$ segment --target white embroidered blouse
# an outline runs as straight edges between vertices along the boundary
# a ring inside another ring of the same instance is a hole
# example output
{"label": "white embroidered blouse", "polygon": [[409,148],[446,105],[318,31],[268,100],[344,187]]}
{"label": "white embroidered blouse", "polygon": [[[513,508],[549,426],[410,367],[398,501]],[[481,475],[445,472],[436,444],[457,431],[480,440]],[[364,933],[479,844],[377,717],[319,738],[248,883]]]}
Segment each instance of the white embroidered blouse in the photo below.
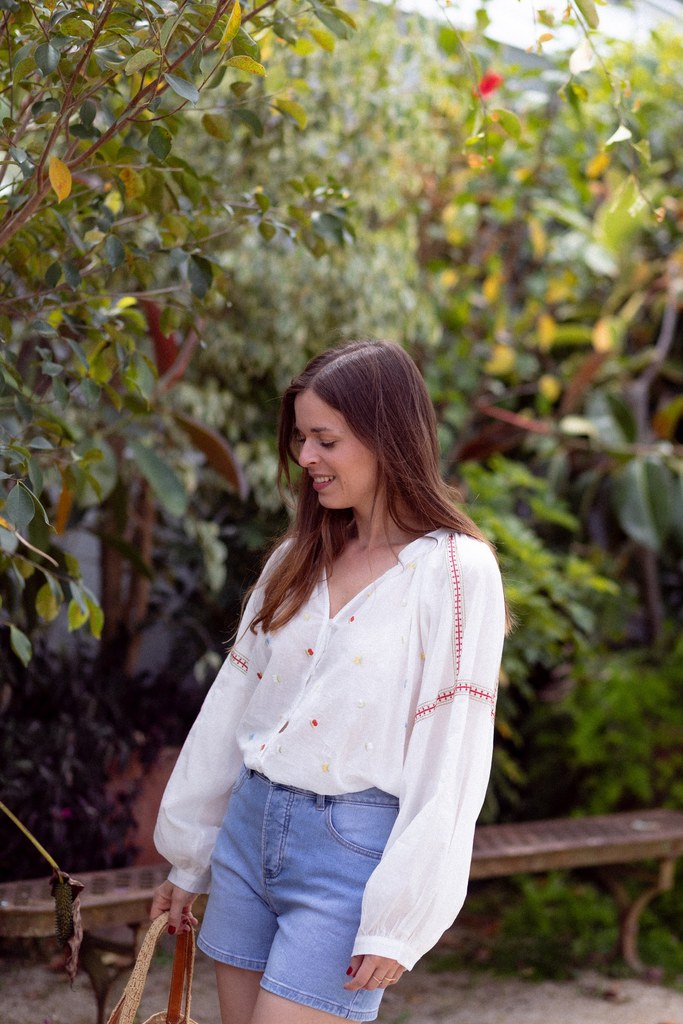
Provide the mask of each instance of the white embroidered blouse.
{"label": "white embroidered blouse", "polygon": [[[292,622],[272,634],[253,633],[246,629],[263,594],[258,586],[252,594],[234,646],[223,665],[186,740],[164,796],[155,833],[156,846],[171,864],[170,881],[191,892],[207,891],[210,883],[210,856],[241,762],[278,783],[330,795],[376,787],[399,797],[399,813],[382,858],[367,883],[353,954],[375,954],[395,959],[408,969],[436,942],[458,914],[466,895],[474,828],[486,791],[490,770],[494,712],[505,619],[502,583],[494,555],[484,543],[440,528],[406,545],[397,563],[330,618],[327,585],[322,580]],[[277,561],[277,551],[263,574]]]}

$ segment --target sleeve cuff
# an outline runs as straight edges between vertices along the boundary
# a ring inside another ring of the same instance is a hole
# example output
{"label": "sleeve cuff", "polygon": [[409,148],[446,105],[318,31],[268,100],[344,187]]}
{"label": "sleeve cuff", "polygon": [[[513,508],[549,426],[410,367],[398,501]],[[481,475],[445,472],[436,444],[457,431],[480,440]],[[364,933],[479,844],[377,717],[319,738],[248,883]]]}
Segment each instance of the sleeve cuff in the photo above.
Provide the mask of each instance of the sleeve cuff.
{"label": "sleeve cuff", "polygon": [[211,874],[209,869],[199,874],[187,871],[177,867],[172,867],[169,873],[168,880],[176,886],[189,892],[198,893],[208,893],[210,886]]}
{"label": "sleeve cuff", "polygon": [[353,949],[352,955],[374,955],[394,959],[407,970],[411,970],[420,956],[406,943],[397,939],[392,939],[385,936],[362,935],[356,937]]}

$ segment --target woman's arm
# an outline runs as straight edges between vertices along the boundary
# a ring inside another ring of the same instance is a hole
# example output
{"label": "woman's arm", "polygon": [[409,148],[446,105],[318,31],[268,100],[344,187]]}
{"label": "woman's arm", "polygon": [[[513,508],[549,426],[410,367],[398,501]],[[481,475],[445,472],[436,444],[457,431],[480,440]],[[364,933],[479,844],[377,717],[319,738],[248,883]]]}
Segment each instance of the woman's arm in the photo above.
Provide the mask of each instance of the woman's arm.
{"label": "woman's arm", "polygon": [[410,969],[453,922],[464,900],[467,889],[474,829],[488,785],[493,739],[493,716],[505,623],[503,591],[497,563],[487,545],[467,537],[449,538],[445,545],[442,562],[431,581],[422,612],[424,660],[416,711],[407,742],[400,796],[400,812],[381,861],[366,885],[361,923],[353,954],[370,954],[393,958]]}

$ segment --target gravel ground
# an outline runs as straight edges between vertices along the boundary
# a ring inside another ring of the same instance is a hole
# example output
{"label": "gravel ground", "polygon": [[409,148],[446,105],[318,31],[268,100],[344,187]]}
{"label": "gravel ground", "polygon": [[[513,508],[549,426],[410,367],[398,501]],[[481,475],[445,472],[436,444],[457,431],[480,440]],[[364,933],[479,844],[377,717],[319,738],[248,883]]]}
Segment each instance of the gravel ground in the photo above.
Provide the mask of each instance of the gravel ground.
{"label": "gravel ground", "polygon": [[[430,973],[424,963],[419,965],[385,996],[379,1020],[380,1024],[683,1024],[683,992],[633,979],[615,980],[586,972],[570,982],[539,982],[498,977],[482,971]],[[65,976],[50,969],[46,963],[24,958],[6,957],[0,961],[0,1024],[95,1024],[95,1005],[88,979],[80,974],[72,990]],[[201,1024],[219,1024],[212,963],[199,952],[192,1004],[192,1017]],[[150,1014],[164,1008],[170,968],[170,952],[165,948],[152,967],[138,1019],[143,1022]],[[109,1012],[125,982],[126,970],[115,985],[107,1005]]]}

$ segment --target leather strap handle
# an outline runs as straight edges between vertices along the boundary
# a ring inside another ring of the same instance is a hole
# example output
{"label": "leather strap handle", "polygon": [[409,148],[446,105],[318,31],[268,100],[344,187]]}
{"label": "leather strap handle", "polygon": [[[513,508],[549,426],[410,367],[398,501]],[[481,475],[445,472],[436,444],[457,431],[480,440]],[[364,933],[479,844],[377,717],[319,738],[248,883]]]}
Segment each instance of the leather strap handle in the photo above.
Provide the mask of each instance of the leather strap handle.
{"label": "leather strap handle", "polygon": [[[168,913],[164,913],[155,920],[147,931],[128,982],[120,999],[109,1017],[108,1024],[133,1024],[139,1005],[151,962],[158,939],[168,925]],[[189,1024],[191,988],[194,967],[195,949],[194,929],[189,932],[181,932],[176,940],[173,965],[166,1018],[167,1024]],[[185,1005],[182,1010],[183,996]]]}
{"label": "leather strap handle", "polygon": [[[189,1020],[190,1010],[189,1006],[195,954],[194,941],[194,931],[180,933],[176,939],[167,1013],[166,1020],[167,1024],[180,1024]],[[183,1016],[183,1000],[185,1004],[185,1011]]]}

